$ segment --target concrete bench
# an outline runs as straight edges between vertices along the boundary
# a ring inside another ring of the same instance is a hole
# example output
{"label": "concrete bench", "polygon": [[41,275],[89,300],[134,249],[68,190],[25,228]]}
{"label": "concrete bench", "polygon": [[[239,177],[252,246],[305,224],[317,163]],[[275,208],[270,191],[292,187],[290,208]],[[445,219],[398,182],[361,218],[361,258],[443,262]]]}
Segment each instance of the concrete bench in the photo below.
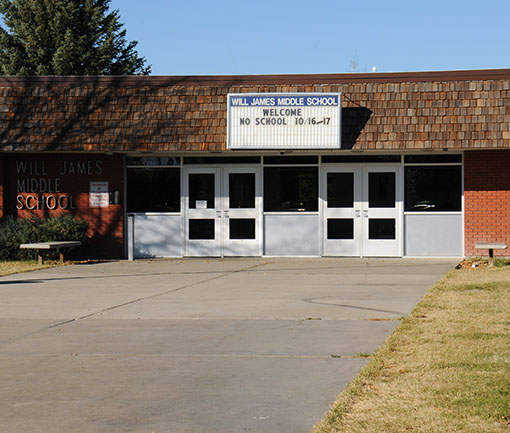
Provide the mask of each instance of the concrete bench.
{"label": "concrete bench", "polygon": [[77,241],[55,241],[53,242],[45,242],[37,243],[21,244],[20,247],[22,249],[38,249],[38,262],[41,266],[43,263],[43,259],[41,254],[41,250],[46,250],[55,249],[59,252],[60,263],[63,263],[64,259],[64,256],[60,248],[64,248],[81,246],[81,242]]}
{"label": "concrete bench", "polygon": [[475,243],[475,249],[484,249],[488,250],[489,254],[489,266],[493,266],[494,254],[494,249],[506,249],[507,245],[504,243],[481,242],[480,242]]}

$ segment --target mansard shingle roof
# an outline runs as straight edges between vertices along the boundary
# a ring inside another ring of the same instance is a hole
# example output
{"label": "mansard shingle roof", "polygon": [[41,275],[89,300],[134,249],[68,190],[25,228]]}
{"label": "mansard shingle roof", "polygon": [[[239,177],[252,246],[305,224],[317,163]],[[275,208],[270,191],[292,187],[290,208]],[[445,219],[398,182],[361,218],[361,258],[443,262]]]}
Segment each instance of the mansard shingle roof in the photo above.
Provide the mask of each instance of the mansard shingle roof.
{"label": "mansard shingle roof", "polygon": [[342,143],[344,149],[367,150],[510,148],[510,68],[500,70],[398,73],[342,74],[166,77],[148,76],[114,77],[0,77],[0,151],[90,151],[113,152],[150,151],[156,152],[177,151],[218,151],[226,149],[226,97],[228,93],[289,92],[342,92]]}

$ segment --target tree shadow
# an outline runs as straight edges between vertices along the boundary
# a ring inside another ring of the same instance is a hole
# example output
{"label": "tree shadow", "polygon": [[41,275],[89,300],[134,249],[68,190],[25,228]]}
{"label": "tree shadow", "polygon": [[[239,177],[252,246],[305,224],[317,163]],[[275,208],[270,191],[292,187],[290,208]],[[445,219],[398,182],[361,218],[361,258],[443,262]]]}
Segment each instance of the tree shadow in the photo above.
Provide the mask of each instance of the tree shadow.
{"label": "tree shadow", "polygon": [[[49,158],[52,152],[66,153],[79,152],[87,153],[181,151],[197,150],[208,151],[226,151],[226,101],[228,92],[252,91],[256,88],[263,92],[278,88],[277,84],[257,85],[245,85],[237,78],[218,78],[218,86],[214,82],[214,76],[205,81],[198,77],[0,77],[0,151],[12,154],[47,152]],[[91,209],[78,212],[94,226],[102,229],[93,232],[83,247],[72,253],[78,257],[116,257],[124,255],[123,235],[124,209],[121,204],[114,212],[106,215],[104,210]],[[342,149],[352,149],[372,114],[370,109],[362,107],[344,107],[342,111]],[[15,195],[12,190],[3,189],[3,213],[17,215]],[[43,217],[48,217],[51,213],[46,210]]]}

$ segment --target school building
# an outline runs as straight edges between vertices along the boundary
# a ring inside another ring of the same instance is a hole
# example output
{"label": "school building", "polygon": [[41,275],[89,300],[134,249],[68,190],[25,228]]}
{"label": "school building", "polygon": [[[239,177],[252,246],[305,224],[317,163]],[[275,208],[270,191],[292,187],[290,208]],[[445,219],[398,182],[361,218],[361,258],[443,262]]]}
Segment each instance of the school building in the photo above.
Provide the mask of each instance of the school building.
{"label": "school building", "polygon": [[349,74],[224,76],[32,77],[0,77],[0,216],[41,217],[70,213],[90,223],[86,253],[92,257],[304,256],[375,257],[458,257],[488,254],[474,248],[477,242],[510,242],[510,69],[492,70]]}

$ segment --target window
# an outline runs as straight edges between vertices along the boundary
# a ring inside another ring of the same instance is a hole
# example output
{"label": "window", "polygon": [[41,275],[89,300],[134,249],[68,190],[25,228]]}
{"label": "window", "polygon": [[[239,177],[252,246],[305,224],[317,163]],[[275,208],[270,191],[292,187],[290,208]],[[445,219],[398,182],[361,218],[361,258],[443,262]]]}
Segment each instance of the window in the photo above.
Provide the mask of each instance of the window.
{"label": "window", "polygon": [[407,165],[407,163],[421,164],[426,163],[439,163],[443,164],[454,163],[462,163],[462,155],[451,154],[447,155],[439,155],[404,155],[404,161]]}
{"label": "window", "polygon": [[430,212],[451,211],[461,211],[462,184],[461,173],[461,166],[405,166],[405,211],[426,211]]}
{"label": "window", "polygon": [[394,208],[396,205],[396,181],[394,172],[371,172],[369,175],[369,208]]}
{"label": "window", "polygon": [[350,240],[354,239],[354,220],[351,218],[331,218],[327,220],[327,239],[333,239]]}
{"label": "window", "polygon": [[339,155],[326,155],[322,157],[322,162],[325,163],[401,163],[401,156],[399,155]]}
{"label": "window", "polygon": [[256,156],[232,157],[234,156],[204,157],[199,156],[195,157],[183,157],[183,164],[205,165],[230,164],[260,164],[260,157]]}
{"label": "window", "polygon": [[374,218],[370,218],[369,220],[368,235],[369,240],[393,240],[397,238],[395,236],[396,232],[396,219]]}
{"label": "window", "polygon": [[[200,204],[209,209],[215,208],[215,175],[212,173],[190,173],[188,178],[189,188],[189,208],[191,209],[200,208]],[[198,201],[199,205],[196,205]]]}
{"label": "window", "polygon": [[255,229],[256,223],[255,219],[245,218],[229,218],[229,239],[234,240],[251,239],[255,239]]}
{"label": "window", "polygon": [[180,168],[150,168],[127,168],[127,212],[180,212]]}
{"label": "window", "polygon": [[287,165],[308,164],[318,164],[318,156],[264,156],[264,164],[269,165]]}
{"label": "window", "polygon": [[229,208],[255,208],[255,173],[229,173]]}
{"label": "window", "polygon": [[354,208],[354,172],[331,172],[327,174],[327,208]]}
{"label": "window", "polygon": [[289,212],[318,211],[318,167],[266,167],[264,170],[264,211]]}
{"label": "window", "polygon": [[129,166],[176,166],[180,165],[180,157],[126,157],[126,165]]}

